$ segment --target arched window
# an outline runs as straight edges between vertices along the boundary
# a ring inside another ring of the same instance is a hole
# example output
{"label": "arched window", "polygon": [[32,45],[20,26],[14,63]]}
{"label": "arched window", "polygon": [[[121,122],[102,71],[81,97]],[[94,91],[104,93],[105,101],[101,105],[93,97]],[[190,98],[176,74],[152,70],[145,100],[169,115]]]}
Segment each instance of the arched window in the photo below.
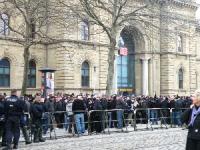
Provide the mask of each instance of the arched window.
{"label": "arched window", "polygon": [[85,19],[85,21],[84,19],[81,23],[81,40],[89,40],[89,21]]}
{"label": "arched window", "polygon": [[8,28],[9,22],[9,18],[7,14],[1,14],[0,25],[0,35],[8,35],[9,33],[9,26]]}
{"label": "arched window", "polygon": [[[134,92],[135,86],[135,49],[134,39],[134,35],[131,34],[131,30],[129,28],[125,28],[121,31],[118,47],[119,45],[119,54],[120,54],[117,58],[117,86],[119,90],[120,94],[122,91],[123,93],[127,92],[127,88],[128,89],[130,93]],[[125,51],[126,48],[128,52]]]}
{"label": "arched window", "polygon": [[179,89],[183,89],[183,70],[184,69],[180,68],[178,74],[179,85]]}
{"label": "arched window", "polygon": [[86,62],[83,62],[81,70],[81,83],[82,87],[89,87],[89,75],[90,69],[89,71],[89,66],[88,62],[84,61]]}
{"label": "arched window", "polygon": [[178,52],[182,52],[183,50],[183,39],[181,35],[178,35],[177,40],[177,48]]}
{"label": "arched window", "polygon": [[0,62],[0,87],[9,87],[10,85],[10,63],[7,59],[3,58],[5,59],[1,59]]}
{"label": "arched window", "polygon": [[30,60],[29,62],[28,77],[27,87],[30,88],[35,88],[36,86],[36,64],[34,60]]}

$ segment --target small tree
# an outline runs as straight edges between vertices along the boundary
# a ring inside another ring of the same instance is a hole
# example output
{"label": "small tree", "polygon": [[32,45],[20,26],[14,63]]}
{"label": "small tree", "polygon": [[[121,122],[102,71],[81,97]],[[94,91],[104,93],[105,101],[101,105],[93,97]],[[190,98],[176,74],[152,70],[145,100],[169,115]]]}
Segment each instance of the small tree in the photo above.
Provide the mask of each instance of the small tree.
{"label": "small tree", "polygon": [[[23,96],[26,92],[27,86],[28,73],[30,54],[30,49],[32,45],[43,44],[49,44],[47,43],[58,41],[58,39],[54,36],[49,34],[48,27],[49,29],[50,24],[61,25],[65,24],[65,28],[67,26],[66,22],[69,22],[65,16],[65,20],[61,14],[64,12],[56,5],[58,4],[54,1],[46,0],[4,0],[0,2],[0,18],[6,25],[10,33],[8,36],[0,37],[0,39],[6,40],[20,44],[23,48],[24,65],[23,78],[21,93]],[[10,18],[8,22],[3,16],[3,14],[7,14]]]}

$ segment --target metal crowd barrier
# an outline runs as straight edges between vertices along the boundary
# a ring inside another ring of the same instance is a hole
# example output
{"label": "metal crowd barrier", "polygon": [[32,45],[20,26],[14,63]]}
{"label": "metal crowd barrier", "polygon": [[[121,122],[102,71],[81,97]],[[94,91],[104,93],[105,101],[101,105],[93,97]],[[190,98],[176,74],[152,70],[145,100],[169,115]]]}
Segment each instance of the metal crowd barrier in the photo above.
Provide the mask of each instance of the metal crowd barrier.
{"label": "metal crowd barrier", "polygon": [[170,113],[171,123],[170,127],[173,128],[171,127],[181,126],[180,118],[182,113],[186,110],[190,108],[172,108],[171,110],[170,108]]}
{"label": "metal crowd barrier", "polygon": [[[146,130],[150,129],[152,130],[156,128],[166,128],[172,127],[176,125],[181,127],[180,120],[180,115],[186,108],[175,109],[175,108],[170,109],[168,108],[138,108],[131,110],[118,109],[106,110],[97,110],[83,111],[69,112],[65,111],[49,112],[45,112],[43,115],[43,129],[45,132],[49,131],[49,138],[52,139],[52,138],[57,139],[57,137],[62,135],[57,135],[57,131],[56,128],[64,128],[72,136],[83,134],[78,132],[76,119],[75,118],[77,113],[82,113],[84,116],[84,121],[85,131],[88,131],[83,135],[90,135],[94,133],[106,133],[110,134],[111,132],[120,131],[124,132],[128,132],[133,131],[129,129],[133,129],[135,131],[142,129]],[[29,126],[30,131],[29,134],[32,140],[33,135],[31,131],[33,123],[30,120]],[[142,123],[146,128],[139,128]],[[65,134],[61,137],[65,137],[67,136],[66,132],[62,132]],[[29,119],[31,120],[30,115],[26,113]],[[133,128],[128,128],[130,124]],[[113,130],[116,128],[121,130]],[[97,130],[98,127],[102,129]]]}

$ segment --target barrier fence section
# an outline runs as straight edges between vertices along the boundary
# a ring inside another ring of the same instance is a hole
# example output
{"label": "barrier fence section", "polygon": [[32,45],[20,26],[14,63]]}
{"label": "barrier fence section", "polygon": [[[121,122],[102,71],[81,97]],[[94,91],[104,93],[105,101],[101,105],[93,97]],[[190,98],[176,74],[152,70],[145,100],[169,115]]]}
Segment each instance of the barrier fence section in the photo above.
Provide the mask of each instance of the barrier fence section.
{"label": "barrier fence section", "polygon": [[[130,110],[123,109],[101,110],[80,111],[72,112],[67,111],[47,112],[43,113],[42,122],[43,135],[49,134],[50,139],[59,137],[74,136],[86,135],[90,135],[94,133],[102,133],[121,132],[127,132],[141,130],[145,130],[157,128],[164,128],[181,127],[181,123],[180,118],[183,111],[188,108],[182,108],[178,109],[172,108],[138,108]],[[24,115],[26,123],[25,124],[29,132],[29,135],[32,139],[34,127],[34,122],[31,122],[31,116],[29,113],[25,113]],[[58,129],[64,129],[62,130],[56,130]]]}

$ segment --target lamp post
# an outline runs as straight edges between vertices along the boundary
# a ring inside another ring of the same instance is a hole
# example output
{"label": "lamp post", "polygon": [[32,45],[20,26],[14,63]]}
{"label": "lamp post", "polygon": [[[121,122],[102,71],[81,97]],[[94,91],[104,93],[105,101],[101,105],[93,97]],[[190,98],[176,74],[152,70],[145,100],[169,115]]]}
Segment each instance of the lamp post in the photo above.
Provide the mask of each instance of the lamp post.
{"label": "lamp post", "polygon": [[43,94],[46,99],[47,97],[47,82],[46,77],[47,73],[53,73],[57,70],[50,68],[43,68],[39,70],[41,73],[44,73],[44,89]]}

